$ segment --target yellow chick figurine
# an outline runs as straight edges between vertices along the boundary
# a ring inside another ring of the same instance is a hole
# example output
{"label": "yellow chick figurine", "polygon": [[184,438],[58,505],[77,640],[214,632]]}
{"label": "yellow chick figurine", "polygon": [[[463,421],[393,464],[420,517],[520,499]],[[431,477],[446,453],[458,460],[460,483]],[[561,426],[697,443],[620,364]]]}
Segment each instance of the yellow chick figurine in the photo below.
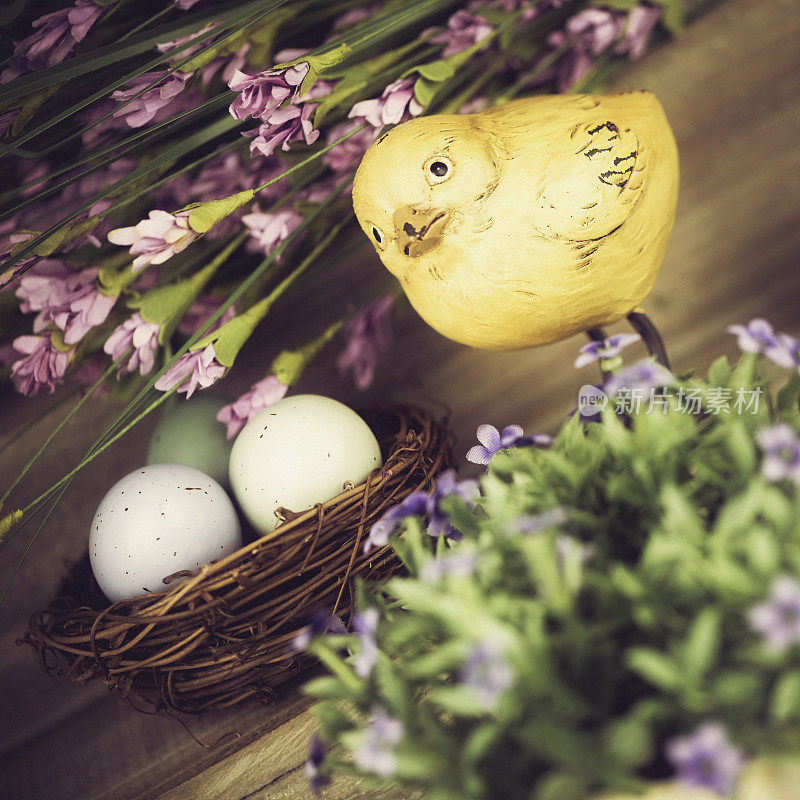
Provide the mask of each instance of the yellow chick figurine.
{"label": "yellow chick figurine", "polygon": [[599,327],[627,316],[655,353],[666,360],[657,332],[637,308],[652,288],[673,223],[678,189],[678,160],[675,140],[661,106],[651,93],[642,91],[611,95],[568,95],[536,96],[470,115],[439,115],[412,119],[381,136],[367,151],[354,177],[353,204],[359,222],[387,269],[398,277],[412,305],[435,330],[459,342],[484,349],[507,350],[555,342],[585,330],[597,339]]}

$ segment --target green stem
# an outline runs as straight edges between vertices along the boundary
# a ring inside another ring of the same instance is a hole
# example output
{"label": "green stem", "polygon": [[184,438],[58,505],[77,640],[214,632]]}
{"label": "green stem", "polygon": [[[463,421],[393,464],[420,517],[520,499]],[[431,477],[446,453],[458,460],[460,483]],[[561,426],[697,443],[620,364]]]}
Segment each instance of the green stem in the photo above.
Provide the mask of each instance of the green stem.
{"label": "green stem", "polygon": [[125,358],[129,355],[130,351],[112,364],[86,393],[80,399],[61,422],[55,428],[20,472],[0,499],[0,507],[1,509],[11,493],[38,460],[49,445],[69,421],[83,406],[93,394],[112,373]]}

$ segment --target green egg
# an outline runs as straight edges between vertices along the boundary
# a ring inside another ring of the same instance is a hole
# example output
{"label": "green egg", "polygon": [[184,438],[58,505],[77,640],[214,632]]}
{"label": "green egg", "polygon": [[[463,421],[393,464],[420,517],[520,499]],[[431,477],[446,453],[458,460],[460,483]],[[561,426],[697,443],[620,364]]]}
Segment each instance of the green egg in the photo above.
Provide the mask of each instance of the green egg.
{"label": "green egg", "polygon": [[226,426],[216,419],[217,412],[226,404],[224,400],[211,397],[198,397],[187,401],[181,400],[163,414],[151,438],[147,456],[147,464],[178,464],[198,469],[224,486],[228,485],[228,464],[232,443],[226,439]]}

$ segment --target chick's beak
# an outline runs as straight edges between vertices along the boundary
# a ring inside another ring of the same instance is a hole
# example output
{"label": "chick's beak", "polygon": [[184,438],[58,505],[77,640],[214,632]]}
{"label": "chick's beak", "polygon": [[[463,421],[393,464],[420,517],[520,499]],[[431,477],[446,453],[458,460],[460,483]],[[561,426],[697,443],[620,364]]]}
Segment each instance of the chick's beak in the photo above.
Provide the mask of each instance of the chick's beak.
{"label": "chick's beak", "polygon": [[450,218],[450,213],[443,209],[422,209],[407,204],[395,211],[393,215],[393,221],[395,232],[395,239],[399,248],[406,256],[417,257],[431,250],[440,242],[443,232]]}

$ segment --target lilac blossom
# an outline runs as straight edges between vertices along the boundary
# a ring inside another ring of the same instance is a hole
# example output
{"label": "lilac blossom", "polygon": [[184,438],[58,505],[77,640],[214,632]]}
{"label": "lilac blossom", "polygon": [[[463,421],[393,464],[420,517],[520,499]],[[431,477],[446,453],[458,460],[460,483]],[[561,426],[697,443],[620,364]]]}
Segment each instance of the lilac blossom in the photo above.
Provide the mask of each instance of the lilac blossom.
{"label": "lilac blossom", "polygon": [[325,745],[318,735],[314,734],[310,739],[309,748],[309,755],[305,765],[305,774],[309,784],[309,789],[315,796],[319,796],[323,788],[330,782],[330,778],[321,772],[321,767],[325,759],[327,749]]}
{"label": "lilac blossom", "polygon": [[438,476],[433,492],[429,494],[423,491],[415,492],[387,511],[382,518],[372,525],[369,535],[364,545],[364,553],[369,552],[372,548],[386,546],[391,535],[405,518],[412,516],[428,516],[428,534],[435,538],[442,536],[452,538],[460,538],[460,534],[453,528],[440,504],[443,499],[450,496],[457,496],[471,505],[479,495],[479,486],[476,480],[468,480],[457,482],[454,469],[444,471]]}
{"label": "lilac blossom", "polygon": [[27,396],[34,395],[43,387],[47,387],[52,395],[56,386],[63,382],[64,376],[75,351],[71,350],[65,352],[55,347],[51,339],[51,333],[34,336],[30,335],[17,337],[12,343],[15,350],[26,356],[14,362],[11,368],[11,379],[18,392]]}
{"label": "lilac blossom", "polygon": [[366,306],[354,315],[343,327],[342,334],[346,343],[337,360],[337,366],[341,374],[351,370],[357,387],[362,391],[367,389],[373,382],[377,364],[381,356],[393,343],[393,335],[391,327],[391,315],[395,300],[395,294],[387,294]]}
{"label": "lilac blossom", "polygon": [[96,281],[98,270],[94,267],[75,272],[71,271],[60,261],[47,259],[41,262],[21,277],[16,294],[21,300],[20,309],[23,313],[38,312],[33,325],[34,332],[39,333],[51,323],[64,332],[64,344],[72,345],[80,341],[91,328],[104,323],[118,297],[104,294],[100,291]]}
{"label": "lilac blossom", "polygon": [[155,362],[155,355],[159,347],[160,325],[145,321],[139,313],[135,312],[132,316],[117,327],[105,342],[103,349],[115,362],[123,357],[133,347],[133,351],[126,363],[119,366],[118,373],[118,378],[125,374],[134,372],[138,369],[141,375],[146,375],[152,370]]}
{"label": "lilac blossom", "polygon": [[512,425],[505,427],[501,433],[493,425],[483,424],[477,428],[477,438],[481,444],[470,448],[466,455],[467,460],[476,464],[487,465],[496,454],[503,450],[516,447],[529,445],[548,446],[552,443],[552,438],[545,435],[536,435],[532,437],[525,437],[522,427],[518,425]]}
{"label": "lilac blossom", "polygon": [[746,616],[750,626],[762,636],[766,646],[775,653],[782,653],[793,645],[800,644],[800,583],[789,575],[782,575],[773,581],[769,597],[763,602],[752,607]]}
{"label": "lilac blossom", "polygon": [[629,13],[626,21],[623,39],[617,46],[615,52],[620,55],[626,55],[635,60],[641,58],[646,52],[651,35],[661,15],[661,9],[640,4],[632,8]]}
{"label": "lilac blossom", "polygon": [[329,634],[347,634],[347,629],[340,617],[337,615],[321,609],[317,609],[310,614],[309,622],[292,640],[292,649],[298,652],[307,650],[314,638]]}
{"label": "lilac blossom", "polygon": [[728,327],[728,332],[737,336],[737,344],[742,351],[748,353],[762,354],[779,366],[786,368],[796,368],[799,364],[797,353],[800,344],[794,339],[784,334],[776,334],[769,322],[763,319],[757,318],[750,321],[746,326],[734,325]]}
{"label": "lilac blossom", "polygon": [[399,719],[391,718],[383,708],[375,706],[372,710],[368,726],[362,733],[362,741],[354,750],[353,754],[355,766],[365,772],[372,773],[384,778],[391,777],[395,772],[397,766],[395,751],[396,746],[402,741],[405,733],[404,725]]}
{"label": "lilac blossom", "polygon": [[[173,40],[167,41],[156,45],[157,50],[161,53],[166,53],[190,42],[210,31],[220,23],[215,21],[199,30]],[[179,60],[185,60],[196,54],[200,50],[208,44],[209,40],[205,39],[183,50],[174,57]]]}
{"label": "lilac blossom", "polygon": [[237,312],[235,304],[231,306],[211,325],[207,329],[205,327],[209,319],[222,306],[223,300],[215,295],[203,295],[195,300],[186,312],[178,325],[178,332],[188,337],[203,329],[203,334],[211,333],[235,317]]}
{"label": "lilac blossom", "polygon": [[305,104],[299,105],[291,105],[276,109],[267,117],[259,128],[248,131],[243,135],[254,137],[250,144],[250,152],[259,151],[262,155],[270,156],[279,144],[282,150],[289,151],[291,143],[303,141],[307,144],[313,144],[319,136],[319,131],[314,130],[311,116],[317,104]]}
{"label": "lilac blossom", "polygon": [[348,114],[348,118],[363,119],[373,127],[380,128],[386,125],[395,124],[422,113],[423,107],[416,99],[414,95],[414,87],[415,79],[411,77],[399,79],[388,85],[379,97],[358,102],[353,106]]}
{"label": "lilac blossom", "polygon": [[332,26],[334,31],[339,31],[353,26],[373,16],[380,8],[380,2],[373,2],[359,5],[342,14],[335,18]]}
{"label": "lilac blossom", "polygon": [[[119,103],[127,103],[114,112],[114,116],[123,118],[129,127],[136,128],[153,121],[158,111],[169,106],[176,97],[182,93],[192,73],[174,72],[168,75],[166,70],[143,73],[132,79],[125,89],[115,90],[110,97]],[[144,88],[157,81],[156,85],[136,97]]]}
{"label": "lilac blossom", "polygon": [[637,334],[617,334],[600,341],[593,341],[584,345],[580,349],[580,354],[573,364],[577,369],[597,361],[603,362],[618,357],[623,349],[629,345],[639,341],[641,337]]}
{"label": "lilac blossom", "polygon": [[[4,262],[18,251],[18,246],[33,239],[35,234],[31,232],[13,232],[18,224],[17,218],[13,217],[0,224],[0,263]],[[32,252],[19,260],[12,266],[0,273],[0,290],[13,285],[18,285],[19,277],[42,259]]]}
{"label": "lilac blossom", "polygon": [[[341,142],[323,155],[321,160],[336,172],[343,172],[353,170],[358,166],[364,154],[371,144],[377,139],[380,131],[376,128],[369,126]],[[329,145],[359,127],[362,123],[357,120],[345,120],[331,127],[327,139]]]}
{"label": "lilac blossom", "polygon": [[235,118],[241,120],[249,118],[266,119],[288,99],[296,100],[300,85],[308,73],[310,67],[306,61],[298,65],[277,70],[271,69],[252,76],[235,69],[232,77],[228,82],[228,87],[239,93],[229,108],[230,114]]}
{"label": "lilac blossom", "polygon": [[[564,92],[574,85],[590,70],[595,58],[610,48],[618,38],[623,28],[623,13],[614,10],[592,7],[580,11],[568,20],[563,31],[554,31],[547,37],[548,44],[554,48],[569,46],[568,50],[559,60],[554,69],[557,91]],[[548,79],[553,75],[549,72],[542,75],[542,80]]]}
{"label": "lilac blossom", "polygon": [[247,55],[251,48],[251,43],[247,42],[235,53],[217,57],[213,59],[207,64],[200,68],[202,85],[206,88],[218,72],[222,81],[227,85],[234,77],[237,71],[241,71],[245,65]]}
{"label": "lilac blossom", "polygon": [[478,565],[478,558],[475,552],[464,550],[463,543],[458,549],[428,560],[422,567],[420,571],[420,580],[425,583],[436,584],[445,577],[463,578],[473,575]]}
{"label": "lilac blossom", "polygon": [[494,710],[497,706],[503,693],[514,683],[514,673],[504,656],[502,650],[496,643],[486,640],[475,645],[465,660],[460,673],[460,683],[474,692],[476,698],[481,706],[488,711]]}
{"label": "lilac blossom", "polygon": [[249,391],[240,396],[236,401],[223,407],[218,413],[216,418],[227,426],[227,439],[233,439],[244,426],[261,411],[284,397],[289,387],[281,382],[275,375],[270,375],[252,385]]}
{"label": "lilac blossom", "polygon": [[188,10],[202,0],[174,0],[175,6],[181,10]]}
{"label": "lilac blossom", "polygon": [[744,763],[743,752],[729,741],[726,730],[722,724],[715,722],[705,722],[690,735],[673,738],[666,743],[665,752],[667,758],[675,770],[677,780],[690,786],[707,788],[727,797],[732,793],[737,777]]}
{"label": "lilac blossom", "polygon": [[15,43],[14,56],[9,65],[0,75],[0,83],[7,83],[23,74],[53,66],[62,62],[70,55],[77,44],[82,41],[103,13],[103,9],[90,0],[78,0],[71,6],[44,15],[31,22],[35,32],[19,42]]}
{"label": "lilac blossom", "polygon": [[614,397],[623,390],[648,390],[668,386],[674,383],[674,377],[666,367],[648,358],[640,361],[613,374],[605,384],[604,389],[608,395]]}
{"label": "lilac blossom", "polygon": [[299,226],[303,219],[301,215],[292,208],[284,208],[274,212],[262,212],[257,204],[252,212],[243,216],[242,220],[244,224],[250,231],[250,238],[248,244],[248,250],[261,253],[268,256]]}
{"label": "lilac blossom", "polygon": [[168,391],[177,386],[177,392],[186,394],[188,400],[198,387],[207,388],[214,383],[225,374],[226,368],[217,361],[213,343],[209,343],[204,349],[187,352],[176,361],[154,385],[155,390]]}
{"label": "lilac blossom", "polygon": [[377,629],[380,618],[380,611],[375,607],[370,607],[364,611],[356,614],[353,620],[353,628],[357,635],[359,646],[358,652],[354,657],[352,663],[355,673],[362,679],[368,678],[377,662],[379,649],[376,637]]}
{"label": "lilac blossom", "polygon": [[18,108],[0,113],[0,137],[4,135],[13,125],[19,113],[20,109]]}
{"label": "lilac blossom", "polygon": [[459,9],[448,20],[446,28],[436,29],[431,29],[425,33],[435,32],[428,41],[433,44],[441,44],[445,46],[441,53],[443,59],[468,49],[483,40],[493,32],[492,26],[483,18],[475,15],[464,9]]}
{"label": "lilac blossom", "polygon": [[181,211],[171,214],[162,210],[149,211],[149,219],[140,221],[136,226],[112,230],[107,237],[111,243],[126,246],[130,245],[130,254],[136,256],[131,266],[135,274],[150,264],[161,264],[176,254],[181,252],[199,237],[189,224],[189,211]]}
{"label": "lilac blossom", "polygon": [[773,482],[788,479],[800,486],[800,438],[788,423],[780,423],[760,429],[757,434],[757,441],[764,454],[762,465],[762,473],[766,480]]}

